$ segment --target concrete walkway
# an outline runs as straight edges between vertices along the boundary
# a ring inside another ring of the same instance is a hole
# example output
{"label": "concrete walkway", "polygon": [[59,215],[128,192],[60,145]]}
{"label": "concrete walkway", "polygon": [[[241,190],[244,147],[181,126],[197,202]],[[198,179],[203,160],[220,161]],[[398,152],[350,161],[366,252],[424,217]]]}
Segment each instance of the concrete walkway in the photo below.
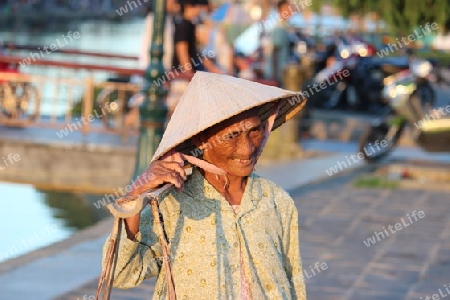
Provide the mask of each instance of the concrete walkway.
{"label": "concrete walkway", "polygon": [[[308,295],[308,299],[319,300],[382,300],[401,300],[426,299],[427,295],[439,294],[439,289],[445,292],[445,285],[450,284],[450,207],[448,203],[450,193],[428,190],[355,189],[352,185],[352,178],[337,177],[336,180],[306,188],[295,194],[296,205],[299,209],[301,248]],[[318,271],[315,267],[317,262],[326,263],[327,269]],[[417,217],[419,211],[423,211],[423,218]],[[400,226],[392,231],[388,226]],[[367,246],[368,238],[375,242]],[[416,217],[411,217],[416,210]],[[388,236],[383,229],[388,231]]]}

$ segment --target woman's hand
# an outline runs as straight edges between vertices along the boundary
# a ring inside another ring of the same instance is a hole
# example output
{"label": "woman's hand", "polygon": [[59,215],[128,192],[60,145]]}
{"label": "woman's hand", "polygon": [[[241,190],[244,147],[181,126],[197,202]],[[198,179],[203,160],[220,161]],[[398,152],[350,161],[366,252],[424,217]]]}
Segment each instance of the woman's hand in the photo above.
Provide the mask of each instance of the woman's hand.
{"label": "woman's hand", "polygon": [[[136,185],[134,187],[127,196],[138,196],[148,191],[156,188],[163,184],[170,183],[174,185],[179,190],[183,190],[184,182],[187,178],[185,171],[183,168],[184,162],[179,152],[174,154],[168,153],[161,159],[152,163],[146,171],[135,180]],[[132,217],[125,219],[125,226],[128,238],[133,240],[139,231],[140,213]]]}
{"label": "woman's hand", "polygon": [[135,180],[136,185],[127,196],[137,196],[156,188],[163,184],[170,183],[174,185],[178,190],[182,189],[184,182],[187,178],[186,172],[183,167],[184,166],[184,162],[180,154],[177,153],[172,155],[168,154],[159,160],[152,163],[146,171]]}

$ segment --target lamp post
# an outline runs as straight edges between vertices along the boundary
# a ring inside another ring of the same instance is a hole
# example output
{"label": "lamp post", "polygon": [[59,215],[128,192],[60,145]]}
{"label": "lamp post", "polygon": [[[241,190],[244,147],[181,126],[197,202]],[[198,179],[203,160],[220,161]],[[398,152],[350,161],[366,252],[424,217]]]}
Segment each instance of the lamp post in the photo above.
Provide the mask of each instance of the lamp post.
{"label": "lamp post", "polygon": [[135,178],[147,169],[151,161],[151,157],[156,150],[164,131],[164,126],[167,116],[168,109],[165,100],[167,94],[167,90],[162,84],[156,85],[157,79],[164,76],[164,68],[162,60],[163,54],[163,46],[166,12],[166,0],[155,0],[153,9],[154,15],[153,32],[150,50],[150,62],[145,74],[145,83],[141,92],[146,96],[139,108],[140,116],[140,126],[137,153],[133,178]]}

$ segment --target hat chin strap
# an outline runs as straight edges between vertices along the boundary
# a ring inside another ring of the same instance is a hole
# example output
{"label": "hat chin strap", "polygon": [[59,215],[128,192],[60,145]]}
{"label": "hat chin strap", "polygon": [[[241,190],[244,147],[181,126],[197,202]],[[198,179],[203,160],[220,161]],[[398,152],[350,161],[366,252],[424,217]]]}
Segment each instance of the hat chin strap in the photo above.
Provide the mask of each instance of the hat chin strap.
{"label": "hat chin strap", "polygon": [[218,175],[225,175],[228,173],[227,172],[220,168],[206,161],[193,156],[182,154],[181,153],[182,158],[186,160],[193,165],[194,165],[208,172]]}

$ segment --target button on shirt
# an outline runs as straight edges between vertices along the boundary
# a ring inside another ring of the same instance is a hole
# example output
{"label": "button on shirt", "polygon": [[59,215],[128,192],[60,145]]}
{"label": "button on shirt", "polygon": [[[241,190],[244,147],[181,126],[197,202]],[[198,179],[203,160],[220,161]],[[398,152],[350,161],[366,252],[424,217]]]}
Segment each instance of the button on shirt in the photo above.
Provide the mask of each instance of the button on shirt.
{"label": "button on shirt", "polygon": [[[306,295],[299,248],[297,211],[291,197],[276,184],[253,173],[249,176],[240,206],[236,213],[227,201],[201,174],[195,167],[193,173],[185,184],[183,192],[179,193],[172,189],[160,197],[160,210],[163,216],[166,232],[169,239],[172,270],[177,299],[240,299],[244,296],[255,300],[264,299],[306,299]],[[124,229],[120,241],[120,246],[113,287],[122,288],[131,288],[137,286],[147,277],[158,276],[153,299],[166,299],[165,270],[162,266],[162,254],[156,233],[153,231],[154,221],[149,206],[141,212],[140,231],[133,242],[127,238]]]}

